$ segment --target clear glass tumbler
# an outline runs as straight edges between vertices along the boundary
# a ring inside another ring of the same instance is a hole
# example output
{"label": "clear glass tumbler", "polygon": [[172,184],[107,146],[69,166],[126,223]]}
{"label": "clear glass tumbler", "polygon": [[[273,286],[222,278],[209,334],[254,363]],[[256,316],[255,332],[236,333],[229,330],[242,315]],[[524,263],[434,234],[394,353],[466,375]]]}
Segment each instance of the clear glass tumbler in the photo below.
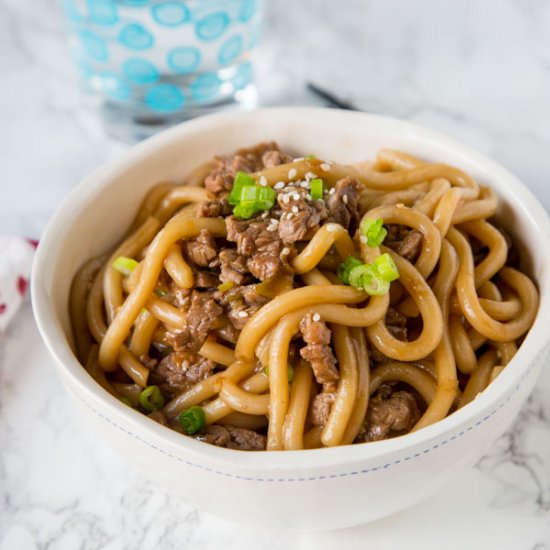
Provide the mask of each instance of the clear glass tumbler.
{"label": "clear glass tumbler", "polygon": [[262,0],[63,0],[63,7],[68,25],[71,50],[76,61],[87,104],[99,110],[109,133],[125,140],[141,139],[178,122],[214,111],[232,108],[252,108],[256,102],[256,92],[253,82],[252,53],[259,40],[261,29]]}

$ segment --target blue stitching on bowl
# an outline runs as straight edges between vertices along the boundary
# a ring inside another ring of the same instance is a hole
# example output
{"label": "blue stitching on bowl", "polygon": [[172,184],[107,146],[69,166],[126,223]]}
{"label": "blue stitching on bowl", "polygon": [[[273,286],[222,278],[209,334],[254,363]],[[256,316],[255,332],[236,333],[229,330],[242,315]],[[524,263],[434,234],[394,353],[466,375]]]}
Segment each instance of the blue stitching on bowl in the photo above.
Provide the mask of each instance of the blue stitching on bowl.
{"label": "blue stitching on bowl", "polygon": [[86,401],[71,387],[70,389],[82,403],[101,418],[108,423],[136,439],[140,442],[171,458],[196,468],[235,479],[245,481],[268,482],[294,482],[313,481],[329,479],[354,475],[371,473],[381,469],[387,469],[402,462],[413,459],[437,449],[441,446],[462,436],[487,421],[509,402],[514,394],[519,390],[523,382],[546,350],[544,348],[533,360],[529,367],[522,376],[515,388],[500,405],[482,419],[459,433],[432,446],[424,450],[383,465],[357,471],[345,472],[338,474],[321,475],[304,478],[269,478],[242,476],[228,472],[221,471],[197,464],[172,454],[141,438],[137,435],[127,430],[106,417]]}

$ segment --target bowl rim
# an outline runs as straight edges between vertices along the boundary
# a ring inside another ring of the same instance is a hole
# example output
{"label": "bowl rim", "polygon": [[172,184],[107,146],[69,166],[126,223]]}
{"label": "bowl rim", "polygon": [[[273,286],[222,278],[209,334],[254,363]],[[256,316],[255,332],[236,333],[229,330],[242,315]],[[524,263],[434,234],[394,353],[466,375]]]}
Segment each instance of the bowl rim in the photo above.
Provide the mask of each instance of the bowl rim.
{"label": "bowl rim", "polygon": [[[59,243],[71,232],[65,228],[65,218],[77,206],[83,204],[96,189],[126,170],[145,153],[150,157],[174,141],[185,140],[186,135],[210,130],[225,124],[238,124],[240,120],[276,116],[281,122],[303,117],[320,117],[339,124],[360,122],[414,135],[430,142],[437,142],[493,173],[495,178],[510,189],[518,203],[511,206],[515,212],[520,207],[536,228],[543,244],[543,236],[550,234],[550,219],[546,211],[530,190],[515,176],[497,162],[444,134],[411,122],[367,113],[308,107],[270,107],[248,112],[218,113],[185,122],[162,132],[134,146],[115,159],[104,164],[85,177],[68,195],[54,213],[43,234],[35,257],[31,278],[31,293],[34,316],[42,338],[55,361],[59,376],[73,384],[72,389],[85,404],[106,420],[120,427],[113,419],[143,434],[139,439],[148,444],[147,438],[155,442],[155,446],[169,448],[178,455],[217,463],[232,471],[252,470],[259,472],[293,470],[312,470],[377,459],[423,445],[461,428],[486,413],[485,420],[496,412],[495,406],[520,385],[538,356],[546,350],[550,336],[546,328],[550,321],[550,247],[543,245],[544,263],[538,285],[543,287],[537,318],[513,360],[495,381],[470,404],[439,421],[418,431],[394,438],[366,444],[287,452],[269,451],[252,453],[221,448],[186,437],[151,420],[117,400],[96,383],[74,356],[52,306],[42,274],[49,259],[60,247]],[[104,413],[100,413],[90,404],[95,400]]]}

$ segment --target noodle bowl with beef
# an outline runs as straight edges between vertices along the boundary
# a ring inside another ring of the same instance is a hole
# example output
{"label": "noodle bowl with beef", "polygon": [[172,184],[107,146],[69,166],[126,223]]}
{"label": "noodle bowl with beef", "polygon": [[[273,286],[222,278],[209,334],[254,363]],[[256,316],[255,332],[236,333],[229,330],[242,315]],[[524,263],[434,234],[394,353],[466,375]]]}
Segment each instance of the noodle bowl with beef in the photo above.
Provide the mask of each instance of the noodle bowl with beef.
{"label": "noodle bowl with beef", "polygon": [[445,164],[428,163],[398,151],[382,150],[373,162],[345,165],[312,157],[293,158],[267,142],[199,166],[181,187],[165,183],[153,187],[145,198],[125,239],[115,250],[87,262],[76,274],[71,291],[70,310],[78,356],[92,376],[108,391],[162,424],[208,443],[241,450],[293,450],[369,442],[405,434],[438,421],[473,400],[507,366],[536,316],[539,296],[533,282],[519,270],[517,253],[507,235],[490,221],[497,208],[497,195],[460,170]]}

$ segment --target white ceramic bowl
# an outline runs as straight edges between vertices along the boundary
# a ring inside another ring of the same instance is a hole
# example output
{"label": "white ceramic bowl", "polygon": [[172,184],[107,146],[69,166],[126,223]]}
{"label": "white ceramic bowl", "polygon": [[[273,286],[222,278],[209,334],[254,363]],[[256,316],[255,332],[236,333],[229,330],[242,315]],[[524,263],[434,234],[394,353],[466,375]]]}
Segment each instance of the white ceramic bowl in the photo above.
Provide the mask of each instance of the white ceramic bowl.
{"label": "white ceramic bowl", "polygon": [[[367,522],[408,507],[436,491],[477,460],[509,426],[532,389],[549,348],[550,304],[549,239],[550,221],[543,207],[513,175],[491,160],[436,132],[401,121],[365,114],[305,108],[264,109],[246,114],[220,114],[184,123],[134,147],[128,153],[94,172],[75,188],[52,219],[39,245],[32,277],[32,296],[37,323],[66,389],[103,435],[111,440],[130,462],[139,462],[157,477],[161,474],[173,488],[177,488],[192,505],[237,521],[283,528],[336,528]],[[501,219],[525,248],[523,255],[531,258],[530,270],[537,281],[542,296],[537,320],[512,362],[488,389],[469,405],[444,420],[415,433],[387,441],[310,451],[247,453],[214,447],[185,437],[146,418],[109,395],[82,368],[72,352],[68,313],[68,294],[73,275],[83,261],[108,249],[122,237],[146,191],[158,181],[181,181],[192,168],[215,155],[271,138],[298,155],[314,153],[322,158],[351,162],[372,157],[380,147],[398,148],[429,160],[446,162],[458,166],[495,189],[502,199]]]}

